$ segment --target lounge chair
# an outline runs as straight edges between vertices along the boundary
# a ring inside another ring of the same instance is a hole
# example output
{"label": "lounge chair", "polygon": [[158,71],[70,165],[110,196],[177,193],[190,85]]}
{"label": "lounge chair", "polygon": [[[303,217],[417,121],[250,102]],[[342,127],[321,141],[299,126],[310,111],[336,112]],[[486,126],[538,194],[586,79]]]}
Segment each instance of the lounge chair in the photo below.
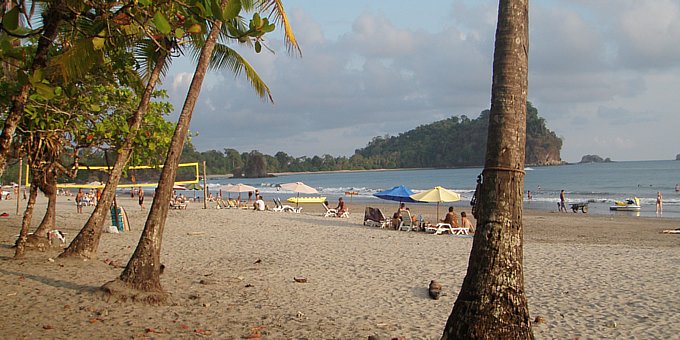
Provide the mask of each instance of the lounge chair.
{"label": "lounge chair", "polygon": [[333,208],[329,208],[327,205],[322,203],[322,204],[326,211],[324,215],[324,217],[336,217],[337,215],[337,210]]}
{"label": "lounge chair", "polygon": [[278,198],[273,199],[273,200],[275,204],[275,207],[271,210],[281,212],[279,211],[288,212],[300,213],[302,209],[302,207],[300,207],[296,208],[289,205],[284,205],[282,204],[280,199]]}
{"label": "lounge chair", "polygon": [[412,217],[409,210],[403,210],[400,212],[402,217],[402,221],[399,226],[398,230],[403,231],[409,231],[413,230],[413,226],[414,228]]}
{"label": "lounge chair", "polygon": [[469,235],[469,228],[458,227],[454,228],[448,223],[439,223],[435,225],[424,228],[426,232],[434,233],[435,235],[439,235],[447,232],[453,235]]}
{"label": "lounge chair", "polygon": [[186,209],[188,204],[185,202],[177,202],[174,200],[170,200],[170,208],[177,209]]}
{"label": "lounge chair", "polygon": [[386,219],[382,211],[378,208],[366,207],[365,210],[364,220],[363,224],[366,226],[372,226],[376,227],[385,228],[389,227],[390,221]]}

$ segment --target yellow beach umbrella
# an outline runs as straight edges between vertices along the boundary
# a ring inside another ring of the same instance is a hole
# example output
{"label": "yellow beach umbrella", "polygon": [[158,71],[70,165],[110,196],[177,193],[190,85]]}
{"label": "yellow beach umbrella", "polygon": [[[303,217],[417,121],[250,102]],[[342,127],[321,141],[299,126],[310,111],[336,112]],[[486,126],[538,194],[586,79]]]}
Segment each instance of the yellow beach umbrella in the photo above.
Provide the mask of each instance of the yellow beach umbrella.
{"label": "yellow beach umbrella", "polygon": [[300,193],[311,194],[318,193],[318,191],[314,188],[307,185],[302,182],[294,182],[292,183],[285,183],[280,185],[281,188],[285,190],[292,191],[297,193],[298,200],[296,200],[296,207],[299,207],[299,197]]}
{"label": "yellow beach umbrella", "polygon": [[437,186],[432,189],[411,195],[410,197],[414,200],[418,202],[437,203],[437,220],[439,220],[439,204],[443,202],[452,202],[459,201],[461,198],[459,194],[439,186]]}

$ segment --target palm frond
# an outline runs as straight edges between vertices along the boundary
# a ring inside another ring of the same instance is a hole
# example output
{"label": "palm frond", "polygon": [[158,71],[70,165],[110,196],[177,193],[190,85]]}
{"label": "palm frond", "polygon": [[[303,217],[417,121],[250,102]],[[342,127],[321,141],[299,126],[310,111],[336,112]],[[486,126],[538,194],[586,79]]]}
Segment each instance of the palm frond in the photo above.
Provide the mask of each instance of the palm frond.
{"label": "palm frond", "polygon": [[161,71],[161,76],[165,75],[169,68],[171,59],[168,55],[167,51],[161,50],[155,42],[150,39],[145,39],[138,42],[134,49],[135,51],[136,60],[140,67],[140,73],[146,82],[151,72],[155,67],[156,64],[161,57],[167,58],[166,62],[165,62]]}
{"label": "palm frond", "polygon": [[285,11],[281,0],[261,0],[260,7],[264,12],[269,11],[269,17],[273,19],[273,23],[282,26],[284,29],[284,40],[288,53],[302,57],[302,53]]}
{"label": "palm frond", "polygon": [[260,77],[251,65],[241,56],[234,50],[223,44],[216,44],[209,65],[210,70],[214,70],[226,68],[231,69],[236,78],[242,73],[244,73],[251,85],[258,95],[258,96],[264,100],[268,100],[273,103],[273,98],[270,89]]}
{"label": "palm frond", "polygon": [[104,52],[100,49],[96,49],[93,44],[91,39],[81,39],[63,53],[52,58],[49,67],[49,72],[56,76],[62,77],[66,83],[71,79],[78,79],[84,77],[91,69],[94,65],[104,62]]}

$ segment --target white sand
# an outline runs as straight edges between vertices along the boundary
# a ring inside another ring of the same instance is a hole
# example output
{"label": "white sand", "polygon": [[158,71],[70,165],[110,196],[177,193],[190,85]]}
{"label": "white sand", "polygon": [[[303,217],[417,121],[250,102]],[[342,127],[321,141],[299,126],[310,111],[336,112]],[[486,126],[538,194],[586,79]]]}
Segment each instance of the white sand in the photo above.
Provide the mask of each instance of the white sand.
{"label": "white sand", "polygon": [[[12,245],[22,217],[15,215],[16,201],[0,201],[0,212],[10,212],[10,217],[0,217],[0,307],[3,313],[0,329],[3,338],[122,338],[139,337],[172,338],[196,336],[225,339],[241,339],[258,334],[267,339],[364,339],[373,334],[382,338],[439,339],[464,277],[472,238],[386,230],[362,226],[363,206],[352,206],[350,219],[322,218],[320,206],[305,206],[302,214],[232,210],[201,209],[202,204],[191,204],[188,210],[170,210],[164,236],[161,261],[167,266],[161,282],[173,299],[167,306],[153,306],[105,301],[96,292],[99,286],[121,274],[122,268],[106,264],[105,259],[123,267],[136,246],[146,216],[131,198],[121,197],[120,204],[126,207],[134,230],[123,234],[103,234],[98,260],[48,260],[60,254],[57,248],[44,252],[30,251],[25,259],[14,260]],[[525,212],[525,280],[532,318],[542,316],[546,323],[533,325],[536,338],[674,338],[680,331],[678,283],[680,278],[680,235],[659,234],[660,230],[680,227],[679,220]],[[72,240],[93,208],[85,208],[85,214],[76,214],[73,202],[60,197],[56,223]],[[446,295],[435,301],[427,297],[427,286],[431,279],[442,281]],[[45,198],[40,198],[32,228],[37,227],[45,207]],[[420,213],[434,215],[434,209],[418,207]],[[295,276],[307,277],[308,283],[295,283]],[[397,205],[383,205],[384,211],[390,212]]]}

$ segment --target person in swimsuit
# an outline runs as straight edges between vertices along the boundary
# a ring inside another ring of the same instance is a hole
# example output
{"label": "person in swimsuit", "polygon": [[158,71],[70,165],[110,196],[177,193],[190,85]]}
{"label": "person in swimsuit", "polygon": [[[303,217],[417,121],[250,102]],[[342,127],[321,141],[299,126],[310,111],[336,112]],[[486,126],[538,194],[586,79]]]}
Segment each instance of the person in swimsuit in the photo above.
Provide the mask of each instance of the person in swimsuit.
{"label": "person in swimsuit", "polygon": [[138,190],[139,204],[142,210],[144,210],[145,209],[144,204],[144,192],[141,186]]}

